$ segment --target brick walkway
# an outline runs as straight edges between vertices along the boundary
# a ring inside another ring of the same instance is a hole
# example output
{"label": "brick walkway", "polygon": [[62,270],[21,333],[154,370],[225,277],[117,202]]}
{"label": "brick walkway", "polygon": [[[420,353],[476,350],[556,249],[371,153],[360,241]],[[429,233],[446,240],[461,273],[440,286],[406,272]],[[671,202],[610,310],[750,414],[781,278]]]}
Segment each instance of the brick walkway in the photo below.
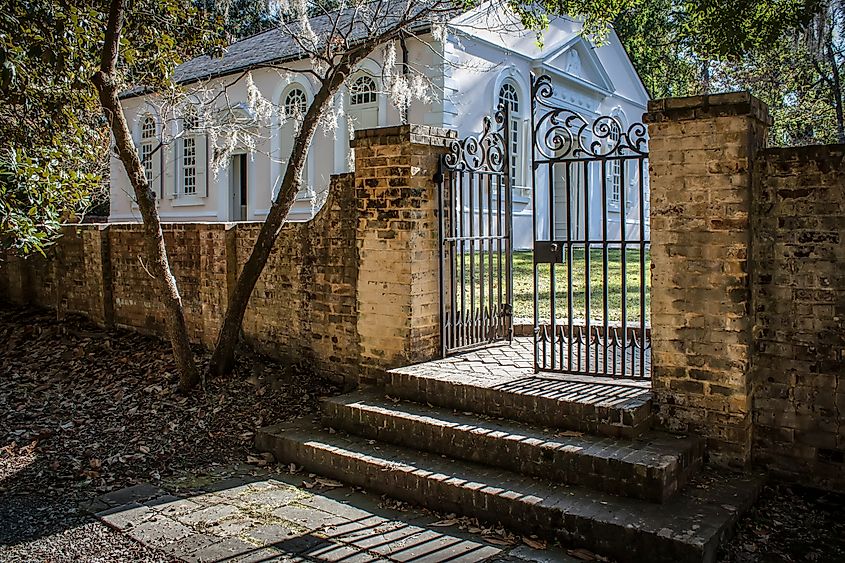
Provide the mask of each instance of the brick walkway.
{"label": "brick walkway", "polygon": [[141,485],[99,497],[93,507],[101,521],[141,543],[184,561],[275,561],[298,562],[328,561],[349,563],[380,562],[450,563],[552,561],[575,562],[563,552],[552,549],[539,551],[523,546],[504,546],[491,543],[479,535],[462,532],[454,525],[434,525],[439,517],[416,510],[398,510],[382,507],[378,498],[344,488],[321,490],[303,488],[300,483],[311,480],[304,476],[282,475],[265,478],[238,478],[217,482],[185,496],[174,496],[154,486]]}
{"label": "brick walkway", "polygon": [[535,374],[533,370],[533,338],[516,337],[511,344],[505,343],[432,361],[396,369],[391,372],[437,380],[482,387],[529,395],[540,395],[565,400],[576,400],[580,403],[600,403],[605,405],[628,404],[648,401],[650,397],[651,380],[638,380],[542,372]]}

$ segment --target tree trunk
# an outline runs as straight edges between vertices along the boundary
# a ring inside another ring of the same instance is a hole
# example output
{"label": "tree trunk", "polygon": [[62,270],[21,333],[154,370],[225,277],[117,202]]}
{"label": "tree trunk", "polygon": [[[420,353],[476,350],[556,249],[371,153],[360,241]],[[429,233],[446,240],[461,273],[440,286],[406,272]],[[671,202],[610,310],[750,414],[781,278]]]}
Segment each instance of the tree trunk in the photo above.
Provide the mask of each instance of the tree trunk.
{"label": "tree trunk", "polygon": [[[262,226],[254,247],[237,280],[235,288],[229,302],[225,316],[208,369],[210,375],[225,375],[233,368],[238,337],[248,303],[255,286],[270,256],[301,183],[302,172],[306,163],[308,149],[321,117],[326,107],[355,66],[377,47],[397,38],[402,28],[413,20],[405,20],[390,28],[341,55],[329,78],[324,80],[305,116],[300,130],[297,134],[280,189]],[[427,17],[432,9],[428,8],[415,13],[413,19],[420,20]]]}
{"label": "tree trunk", "polygon": [[834,100],[837,129],[837,138],[839,143],[845,143],[845,111],[843,108],[843,100],[840,70],[834,51],[832,25],[826,40],[826,53],[832,72],[832,88]]}
{"label": "tree trunk", "polygon": [[144,231],[144,240],[149,268],[165,308],[166,330],[171,343],[180,378],[179,387],[182,392],[190,390],[199,382],[199,374],[190,346],[181,299],[175,278],[171,272],[162,230],[155,202],[157,196],[151,189],[136,149],[118,97],[118,87],[116,77],[116,64],[124,16],[124,0],[111,0],[109,16],[99,71],[91,78],[97,89],[100,101],[112,132],[119,157],[124,166],[132,185],[143,221]]}
{"label": "tree trunk", "polygon": [[240,330],[249,300],[256,284],[270,256],[301,184],[302,175],[307,161],[307,153],[322,114],[349,72],[343,69],[329,82],[324,83],[315,96],[303,119],[300,129],[297,133],[282,183],[263,224],[251,253],[238,277],[233,293],[229,301],[223,324],[219,333],[209,367],[209,375],[223,375],[229,373],[234,366],[235,354]]}

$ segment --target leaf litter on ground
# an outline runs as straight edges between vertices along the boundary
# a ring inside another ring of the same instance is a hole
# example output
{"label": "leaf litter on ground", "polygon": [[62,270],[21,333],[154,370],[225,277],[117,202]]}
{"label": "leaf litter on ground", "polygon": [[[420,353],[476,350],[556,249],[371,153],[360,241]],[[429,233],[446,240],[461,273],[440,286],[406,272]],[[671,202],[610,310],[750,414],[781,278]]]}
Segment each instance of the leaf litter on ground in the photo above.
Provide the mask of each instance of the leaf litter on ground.
{"label": "leaf litter on ground", "polygon": [[[165,479],[179,474],[201,472],[213,466],[243,464],[246,459],[257,460],[256,467],[270,464],[274,460],[253,450],[254,432],[269,421],[278,422],[316,412],[318,397],[338,392],[337,388],[303,366],[285,366],[257,354],[241,353],[232,376],[208,380],[206,387],[183,397],[176,389],[176,371],[169,345],[160,339],[123,330],[108,332],[80,318],[70,317],[58,322],[52,313],[22,309],[0,310],[0,341],[5,342],[0,354],[0,496],[32,493],[52,495],[94,496],[138,483]],[[201,369],[208,362],[208,352],[196,349]]]}

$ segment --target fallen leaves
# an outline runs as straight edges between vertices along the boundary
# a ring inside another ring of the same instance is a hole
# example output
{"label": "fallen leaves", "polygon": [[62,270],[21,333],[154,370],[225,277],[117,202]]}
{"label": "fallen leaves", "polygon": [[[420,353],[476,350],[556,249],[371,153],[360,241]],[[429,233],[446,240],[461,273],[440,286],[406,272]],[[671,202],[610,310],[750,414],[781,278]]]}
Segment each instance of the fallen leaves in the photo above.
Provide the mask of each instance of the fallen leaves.
{"label": "fallen leaves", "polygon": [[340,488],[345,486],[343,483],[330,479],[318,476],[314,474],[310,474],[311,481],[303,481],[302,484],[303,487],[310,490],[315,488],[322,489],[327,489]]}
{"label": "fallen leaves", "polygon": [[[333,386],[302,369],[282,366],[257,355],[239,358],[235,373],[230,378],[209,380],[206,393],[199,390],[186,397],[176,392],[176,372],[169,346],[164,341],[127,331],[107,332],[74,317],[58,323],[53,315],[25,310],[0,310],[0,341],[5,342],[0,354],[0,490],[18,493],[35,492],[49,494],[106,492],[152,479],[167,478],[179,472],[194,472],[215,464],[242,464],[249,454],[260,461],[255,466],[269,465],[274,461],[253,452],[254,433],[260,426],[315,412],[317,397],[336,391]],[[199,352],[199,362],[207,362],[207,354]]]}
{"label": "fallen leaves", "polygon": [[254,465],[261,467],[264,467],[276,460],[275,459],[272,453],[264,452],[257,455],[248,455],[246,459],[247,464]]}

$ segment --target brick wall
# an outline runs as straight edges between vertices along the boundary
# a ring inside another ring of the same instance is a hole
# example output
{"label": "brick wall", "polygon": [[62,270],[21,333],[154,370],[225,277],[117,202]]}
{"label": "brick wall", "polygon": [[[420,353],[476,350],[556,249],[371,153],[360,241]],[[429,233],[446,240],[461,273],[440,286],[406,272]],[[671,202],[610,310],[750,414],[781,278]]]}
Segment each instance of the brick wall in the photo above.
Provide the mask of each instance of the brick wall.
{"label": "brick wall", "polygon": [[765,106],[746,92],[653,101],[649,107],[652,262],[653,379],[657,422],[668,430],[704,434],[711,460],[724,465],[744,466],[752,462],[800,482],[845,490],[845,387],[839,387],[845,375],[845,145],[776,149],[765,149],[768,118]]}
{"label": "brick wall", "polygon": [[440,354],[439,293],[439,227],[437,215],[438,200],[436,184],[432,180],[438,169],[439,155],[446,152],[447,143],[456,138],[456,132],[427,126],[406,125],[357,132],[352,145],[355,149],[355,172],[358,207],[357,243],[360,260],[359,284],[357,288],[359,310],[358,330],[361,336],[361,368],[364,375],[379,376],[383,367],[398,367],[434,358]]}
{"label": "brick wall", "polygon": [[[332,372],[349,377],[357,376],[359,348],[355,289],[358,277],[357,255],[355,238],[357,222],[355,184],[352,174],[333,177],[332,195],[312,222],[286,224],[276,244],[276,248],[257,284],[245,316],[243,328],[246,338],[252,345],[266,353],[290,359],[304,358],[313,363],[323,372]],[[234,228],[233,237],[237,267],[241,268],[247,259],[260,229],[259,223],[241,223]],[[218,312],[209,312],[208,317],[221,319],[226,304],[221,304]],[[281,351],[280,343],[286,343]]]}
{"label": "brick wall", "polygon": [[755,163],[753,206],[752,284],[753,288],[755,347],[753,376],[755,389],[754,414],[754,460],[784,474],[827,487],[845,489],[845,275],[845,145],[766,150]]}
{"label": "brick wall", "polygon": [[[358,349],[356,294],[357,270],[355,185],[351,174],[332,177],[331,196],[312,222],[286,224],[277,241],[275,250],[258,283],[247,310],[243,327],[246,341],[264,353],[285,360],[306,360],[328,377],[340,381],[357,377]],[[145,267],[142,228],[139,224],[86,225],[66,226],[63,235],[45,258],[38,257],[4,262],[0,277],[7,299],[86,315],[99,324],[120,326],[159,336],[164,330],[163,307],[156,296],[153,281]],[[163,225],[170,263],[182,296],[189,336],[193,342],[212,347],[216,339],[235,279],[248,256],[261,225],[256,223],[172,223]]]}
{"label": "brick wall", "polygon": [[750,460],[752,443],[751,405],[752,401],[751,358],[752,334],[748,261],[750,241],[749,222],[752,167],[757,151],[763,146],[768,122],[767,108],[747,92],[652,101],[645,119],[649,124],[651,219],[653,384],[659,424],[672,431],[699,433],[705,437],[711,459],[721,464],[743,466]]}
{"label": "brick wall", "polygon": [[[304,359],[329,378],[341,381],[375,380],[387,369],[439,355],[439,338],[437,192],[433,180],[440,154],[456,133],[426,126],[407,125],[356,132],[356,173],[333,176],[328,201],[311,222],[286,224],[251,298],[243,324],[244,338],[259,351],[286,360]],[[0,261],[0,288],[8,300],[86,314],[100,324],[121,326],[158,335],[164,331],[163,311],[143,262],[144,250],[140,224],[70,225],[46,258]],[[213,346],[238,273],[248,257],[261,225],[256,223],[183,223],[163,225],[171,266],[181,291],[190,339],[207,347]]]}

